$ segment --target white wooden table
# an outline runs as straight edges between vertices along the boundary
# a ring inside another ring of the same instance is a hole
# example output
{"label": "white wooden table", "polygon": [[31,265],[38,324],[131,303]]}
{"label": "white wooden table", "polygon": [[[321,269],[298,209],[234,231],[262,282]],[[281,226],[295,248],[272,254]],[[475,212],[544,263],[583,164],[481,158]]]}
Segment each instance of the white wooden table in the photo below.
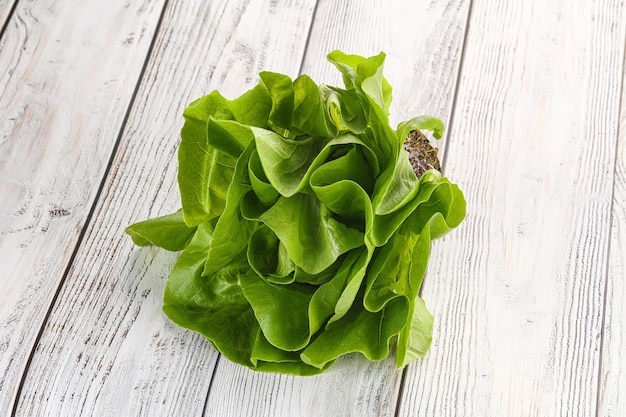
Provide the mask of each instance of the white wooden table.
{"label": "white wooden table", "polygon": [[[15,416],[547,416],[626,416],[626,109],[624,77],[626,6],[622,0],[529,1],[489,0],[131,0],[0,0],[0,415]],[[122,229],[133,222],[177,209],[176,156],[182,111],[190,101],[216,88],[232,99],[257,82],[259,70],[311,75],[316,81],[338,85],[340,77],[324,56],[334,48],[363,55],[387,52],[386,75],[394,88],[393,123],[421,114],[434,114],[449,126],[442,143],[445,174],[462,187],[468,201],[468,216],[460,228],[435,243],[422,294],[435,317],[434,342],[426,358],[398,372],[392,359],[373,364],[357,355],[340,360],[327,374],[307,378],[254,373],[220,357],[202,337],[174,326],[160,311],[165,282],[177,254],[134,246]]]}

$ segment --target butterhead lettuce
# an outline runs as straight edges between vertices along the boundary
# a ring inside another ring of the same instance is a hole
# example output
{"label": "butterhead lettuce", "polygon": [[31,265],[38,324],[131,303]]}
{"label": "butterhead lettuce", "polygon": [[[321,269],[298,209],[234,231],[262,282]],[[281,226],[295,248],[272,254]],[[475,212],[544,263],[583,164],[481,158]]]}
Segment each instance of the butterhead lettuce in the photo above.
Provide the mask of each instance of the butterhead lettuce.
{"label": "butterhead lettuce", "polygon": [[283,74],[263,72],[257,85],[240,97],[229,101],[216,91],[191,103],[185,111],[179,151],[179,183],[182,209],[176,213],[137,223],[126,228],[136,245],[154,245],[181,253],[167,281],[163,310],[174,323],[204,335],[226,358],[255,370],[306,375],[322,373],[344,354],[358,351],[374,362],[386,358],[395,344],[397,366],[401,368],[426,353],[430,345],[433,319],[419,293],[429,257],[431,241],[459,225],[465,215],[465,200],[459,188],[433,169],[416,178],[403,143],[409,132],[418,129],[431,130],[435,138],[442,137],[443,123],[432,116],[420,116],[400,124],[394,131],[387,117],[393,91],[383,75],[384,53],[367,58],[335,51],[327,56],[343,75],[344,88],[316,84],[306,74],[294,80]]}

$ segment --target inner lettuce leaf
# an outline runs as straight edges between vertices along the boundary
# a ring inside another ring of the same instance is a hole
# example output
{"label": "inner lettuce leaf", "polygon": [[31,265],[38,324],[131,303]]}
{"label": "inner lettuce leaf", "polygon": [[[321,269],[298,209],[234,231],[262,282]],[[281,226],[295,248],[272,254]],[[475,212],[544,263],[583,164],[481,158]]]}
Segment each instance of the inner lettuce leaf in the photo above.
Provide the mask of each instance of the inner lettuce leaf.
{"label": "inner lettuce leaf", "polygon": [[394,351],[398,369],[425,355],[430,347],[433,318],[419,292],[427,270],[431,241],[442,236],[463,222],[467,205],[460,188],[432,169],[417,179],[402,143],[412,129],[430,130],[437,140],[442,136],[444,124],[433,116],[419,116],[391,128],[388,116],[393,90],[383,75],[384,53],[369,58],[333,51],[327,58],[343,75],[344,88],[317,84],[305,74],[293,80],[288,75],[262,71],[258,85],[231,101],[215,91],[191,103],[185,111],[180,145],[178,179],[182,208],[175,213],[135,223],[125,230],[139,246],[153,245],[181,253],[170,274],[164,294],[164,312],[175,324],[202,334],[229,360],[258,371],[311,376],[325,371],[342,355],[359,352],[372,361],[382,360]]}

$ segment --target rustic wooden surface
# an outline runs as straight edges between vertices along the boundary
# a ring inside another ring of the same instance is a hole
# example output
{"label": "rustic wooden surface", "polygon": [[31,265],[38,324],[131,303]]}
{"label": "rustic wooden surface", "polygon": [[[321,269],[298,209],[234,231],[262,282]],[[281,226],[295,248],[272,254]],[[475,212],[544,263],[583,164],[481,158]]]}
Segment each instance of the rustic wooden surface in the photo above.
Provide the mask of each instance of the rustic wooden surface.
{"label": "rustic wooden surface", "polygon": [[0,194],[0,285],[3,289],[0,307],[0,410],[13,408],[20,381],[27,373],[29,358],[34,351],[36,340],[72,260],[92,205],[101,194],[99,189],[138,81],[161,14],[164,1],[110,2],[88,1],[75,4],[51,0],[18,1],[0,41]]}
{"label": "rustic wooden surface", "polygon": [[[0,415],[15,416],[472,416],[587,416],[620,417],[626,415],[626,153],[626,105],[624,81],[626,6],[619,0],[570,2],[455,0],[375,0],[338,2],[331,0],[164,0],[63,2],[48,0],[0,0],[0,207]],[[340,83],[340,79],[324,56],[336,48],[364,55],[387,51],[386,75],[394,87],[393,122],[424,113],[437,115],[446,122],[444,173],[462,187],[468,201],[468,217],[461,227],[435,244],[422,294],[435,317],[434,343],[426,358],[398,372],[390,359],[372,364],[356,354],[342,359],[327,374],[308,378],[253,373],[220,357],[202,337],[174,326],[161,312],[161,296],[176,254],[134,247],[122,230],[132,222],[177,209],[176,156],[182,109],[192,100],[216,88],[233,98],[255,83],[260,70],[310,74],[317,82]]]}

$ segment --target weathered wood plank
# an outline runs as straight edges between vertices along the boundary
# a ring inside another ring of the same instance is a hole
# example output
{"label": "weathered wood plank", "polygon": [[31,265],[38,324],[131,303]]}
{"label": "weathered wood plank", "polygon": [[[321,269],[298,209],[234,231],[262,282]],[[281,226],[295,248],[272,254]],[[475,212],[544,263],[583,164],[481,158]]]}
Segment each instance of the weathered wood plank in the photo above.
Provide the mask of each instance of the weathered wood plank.
{"label": "weathered wood plank", "polygon": [[350,355],[340,359],[327,373],[313,377],[297,377],[285,375],[260,374],[234,364],[222,358],[218,364],[218,371],[215,375],[204,416],[280,416],[301,417],[324,416],[391,416],[396,405],[396,398],[401,382],[402,373],[394,369],[391,360],[373,364],[360,355]]}
{"label": "weathered wood plank", "polygon": [[173,325],[161,312],[164,284],[176,256],[156,249],[136,248],[123,230],[129,223],[174,211],[179,205],[176,177],[176,154],[183,110],[189,102],[217,87],[228,97],[235,97],[258,81],[257,72],[266,69],[295,74],[299,68],[314,7],[314,0],[272,1],[222,0],[209,2],[180,0],[169,2],[143,79],[108,180],[84,239],[47,323],[28,372],[18,404],[17,415],[174,416],[202,415],[217,354],[202,337]]}
{"label": "weathered wood plank", "polygon": [[[618,151],[615,169],[611,235],[607,284],[605,295],[605,310],[601,359],[598,412],[598,417],[616,417],[626,415],[626,399],[624,395],[626,391],[626,343],[626,84],[622,79],[621,109],[618,144]],[[626,67],[622,65],[622,74]]]}
{"label": "weathered wood plank", "polygon": [[[447,120],[451,110],[469,3],[462,0],[435,3],[424,1],[398,1],[388,2],[377,0],[342,2],[320,0],[306,54],[302,72],[310,75],[318,82],[341,85],[341,78],[332,65],[326,62],[325,55],[335,49],[368,56],[384,50],[388,55],[385,74],[394,88],[394,101],[391,111],[394,120],[398,121],[422,114],[433,114]],[[393,359],[371,364],[357,355],[340,361],[324,375],[307,378],[301,378],[253,373],[239,368],[225,360],[219,361],[213,384],[207,403],[206,416],[359,416],[393,415],[403,373],[395,369]]]}
{"label": "weathered wood plank", "polygon": [[0,311],[0,415],[10,409],[24,367],[57,288],[61,281],[97,192],[138,78],[162,9],[163,0],[150,0],[133,2],[109,1],[62,2],[43,0],[21,0],[1,40],[0,56],[0,196],[0,286],[3,290]]}
{"label": "weathered wood plank", "polygon": [[400,415],[475,416],[595,416],[612,191],[626,22],[626,9],[622,1],[522,2],[474,0],[450,144],[447,150],[446,173],[460,183],[469,202],[467,222],[435,247],[423,295],[435,315],[434,345],[425,360],[410,367]]}

